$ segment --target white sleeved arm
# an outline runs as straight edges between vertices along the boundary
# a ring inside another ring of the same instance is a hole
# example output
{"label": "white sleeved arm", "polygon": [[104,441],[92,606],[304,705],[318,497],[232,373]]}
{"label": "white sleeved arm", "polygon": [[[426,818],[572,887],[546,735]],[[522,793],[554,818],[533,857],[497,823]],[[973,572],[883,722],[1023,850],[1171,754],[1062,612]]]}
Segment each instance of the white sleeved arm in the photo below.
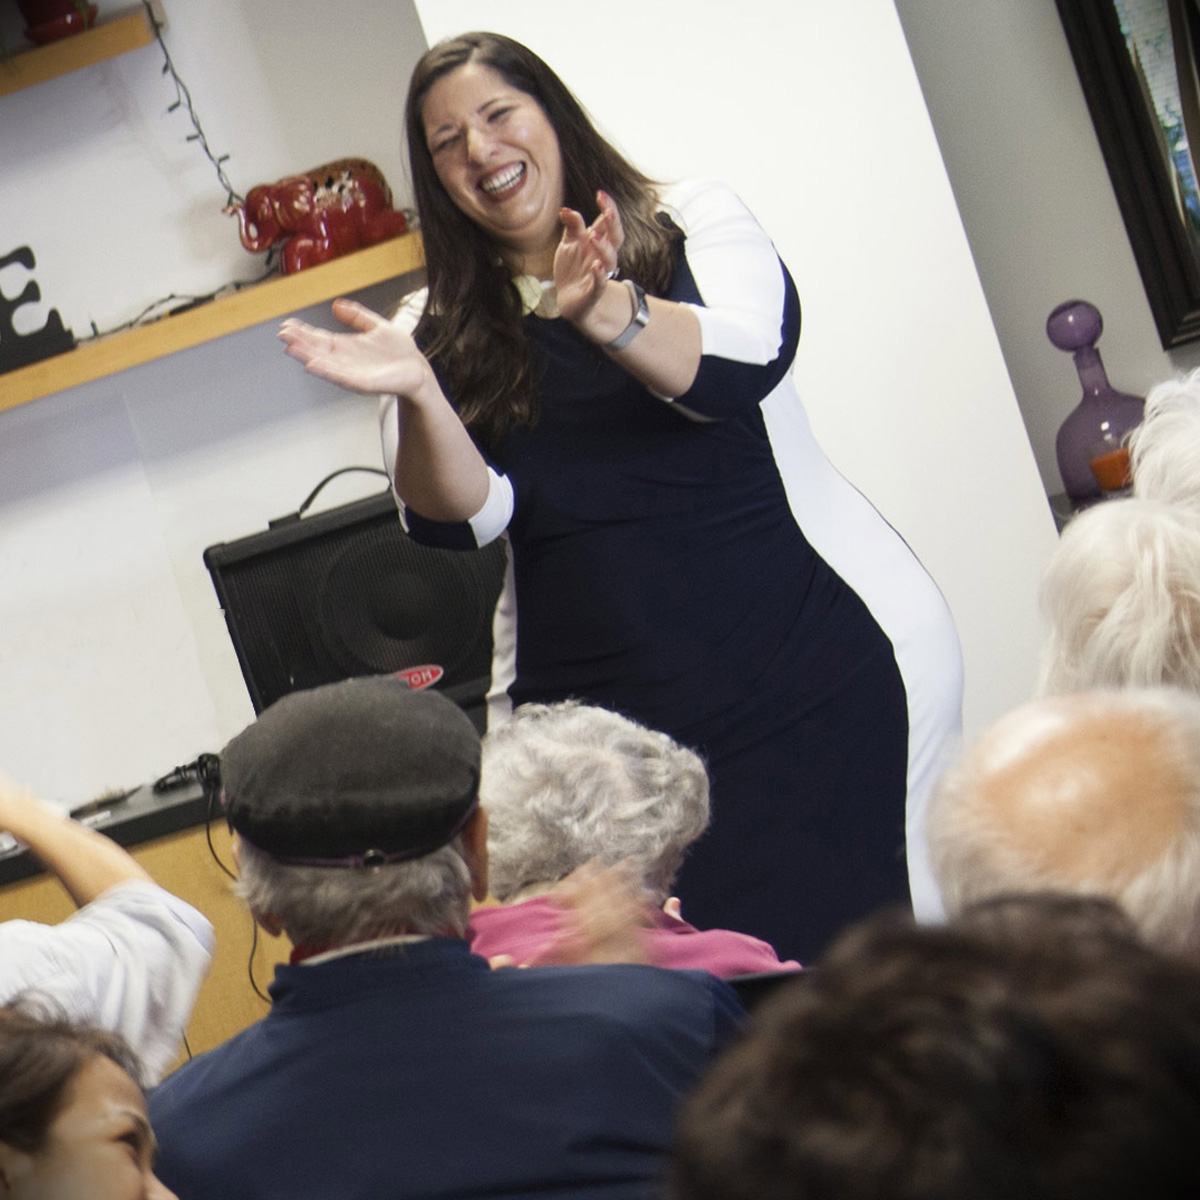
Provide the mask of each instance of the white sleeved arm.
{"label": "white sleeved arm", "polygon": [[785,298],[785,273],[775,248],[760,224],[731,189],[715,181],[688,181],[664,191],[663,205],[686,235],[686,259],[704,303],[692,306],[702,328],[702,353],[748,363],[766,363],[776,357],[781,347],[781,321]]}
{"label": "white sleeved arm", "polygon": [[45,998],[73,1020],[86,1021],[121,1034],[142,1060],[147,1087],[160,1079],[175,1058],[212,956],[214,937],[211,923],[191,905],[152,883],[136,880],[114,886],[56,926],[15,919],[0,925],[0,1000]]}
{"label": "white sleeved arm", "polygon": [[681,408],[703,417],[716,418],[731,416],[761,402],[791,370],[799,337],[801,308],[795,286],[765,232],[739,198],[725,185],[710,181],[694,181],[674,185],[662,194],[663,209],[685,233],[684,254],[701,302],[689,304],[701,327],[701,361],[691,389],[676,398]]}

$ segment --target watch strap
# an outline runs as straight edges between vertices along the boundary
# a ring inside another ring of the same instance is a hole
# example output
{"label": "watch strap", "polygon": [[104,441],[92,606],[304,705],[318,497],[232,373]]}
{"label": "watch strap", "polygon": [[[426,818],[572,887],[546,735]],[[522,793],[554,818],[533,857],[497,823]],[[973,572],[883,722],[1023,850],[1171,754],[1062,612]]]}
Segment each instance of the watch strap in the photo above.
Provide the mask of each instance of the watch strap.
{"label": "watch strap", "polygon": [[648,323],[650,315],[644,290],[635,280],[626,279],[622,281],[630,290],[634,305],[634,314],[630,322],[618,336],[606,344],[605,349],[612,350],[621,350],[627,347]]}

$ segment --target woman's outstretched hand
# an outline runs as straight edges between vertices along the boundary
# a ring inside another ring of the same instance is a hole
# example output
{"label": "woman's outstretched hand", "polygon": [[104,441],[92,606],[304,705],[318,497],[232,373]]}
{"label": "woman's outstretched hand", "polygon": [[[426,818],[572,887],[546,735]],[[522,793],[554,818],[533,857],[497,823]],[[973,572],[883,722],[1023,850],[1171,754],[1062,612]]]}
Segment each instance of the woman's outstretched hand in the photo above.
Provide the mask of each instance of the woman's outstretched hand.
{"label": "woman's outstretched hand", "polygon": [[278,335],[285,344],[286,353],[299,361],[309,372],[352,390],[369,394],[388,393],[411,396],[432,380],[432,371],[411,337],[381,315],[351,300],[339,299],[332,304],[333,314],[356,333],[336,333],[290,318],[282,323]]}
{"label": "woman's outstretched hand", "polygon": [[559,215],[563,225],[563,232],[555,255],[554,274],[558,307],[563,317],[576,324],[583,320],[598,302],[610,278],[617,270],[619,254],[624,238],[620,215],[615,203],[604,191],[597,193],[599,215],[590,226],[586,225],[580,213],[568,208],[561,209]]}

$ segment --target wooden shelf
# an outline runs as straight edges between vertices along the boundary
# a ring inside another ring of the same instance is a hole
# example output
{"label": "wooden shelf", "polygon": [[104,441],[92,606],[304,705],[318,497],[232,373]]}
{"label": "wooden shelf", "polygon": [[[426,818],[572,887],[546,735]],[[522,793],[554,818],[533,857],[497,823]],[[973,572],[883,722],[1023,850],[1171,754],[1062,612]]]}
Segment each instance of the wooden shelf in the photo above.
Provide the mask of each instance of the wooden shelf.
{"label": "wooden shelf", "polygon": [[0,60],[0,97],[148,45],[155,39],[144,8],[125,16],[99,23],[92,28],[37,48],[21,51]]}
{"label": "wooden shelf", "polygon": [[420,234],[413,232],[315,267],[272,279],[159,321],[83,344],[70,351],[0,375],[0,411],[82,383],[101,378],[343,294],[419,270],[425,265]]}

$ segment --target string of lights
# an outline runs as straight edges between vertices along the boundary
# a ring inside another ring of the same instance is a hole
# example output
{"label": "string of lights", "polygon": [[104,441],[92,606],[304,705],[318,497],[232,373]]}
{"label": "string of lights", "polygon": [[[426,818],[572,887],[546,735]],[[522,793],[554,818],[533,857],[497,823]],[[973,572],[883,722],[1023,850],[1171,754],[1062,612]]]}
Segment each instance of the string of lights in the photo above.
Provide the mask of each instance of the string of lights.
{"label": "string of lights", "polygon": [[[142,0],[147,18],[163,57],[162,75],[169,77],[175,89],[175,99],[166,109],[168,115],[184,109],[192,127],[185,141],[197,144],[214,169],[219,183],[225,193],[225,206],[242,203],[244,198],[235,190],[226,173],[224,164],[230,159],[230,154],[214,154],[197,113],[189,88],[179,74],[163,37],[163,26],[149,0]],[[201,305],[216,298],[262,282],[278,273],[278,247],[272,247],[267,256],[265,272],[253,279],[235,281],[207,294],[170,294],[154,301],[132,318],[102,331],[94,321],[90,322],[91,334],[76,338],[77,342],[84,342],[141,326]]]}
{"label": "string of lights", "polygon": [[178,73],[162,35],[163,25],[158,19],[149,0],[141,0],[164,59],[162,74],[170,76],[176,91],[176,100],[166,109],[169,114],[185,108],[193,128],[186,141],[196,142],[214,167],[219,181],[226,193],[226,205],[243,202],[243,197],[234,190],[224,170],[224,164],[230,158],[229,154],[215,155],[211,149],[195,109],[189,89]]}

